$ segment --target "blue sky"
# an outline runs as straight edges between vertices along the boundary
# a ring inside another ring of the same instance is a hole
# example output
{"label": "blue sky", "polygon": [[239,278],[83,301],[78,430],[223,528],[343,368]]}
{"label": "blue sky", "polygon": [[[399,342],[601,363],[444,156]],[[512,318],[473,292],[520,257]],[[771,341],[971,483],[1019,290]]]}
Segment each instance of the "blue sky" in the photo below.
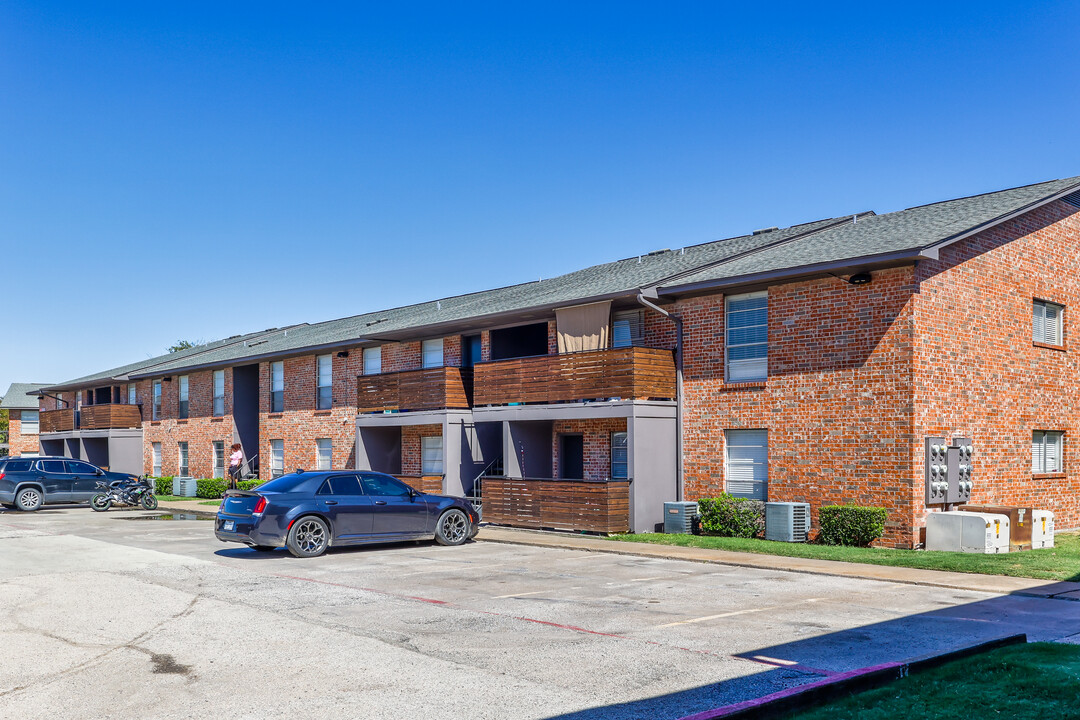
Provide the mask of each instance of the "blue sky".
{"label": "blue sky", "polygon": [[0,345],[0,387],[12,381],[59,381],[157,354],[179,338],[204,340],[288,323],[317,321],[554,275],[621,257],[869,209],[880,212],[1080,173],[1078,36],[1080,3],[768,4],[505,3],[456,7],[451,3],[65,3],[8,1],[0,5],[0,262],[3,266],[5,322]]}

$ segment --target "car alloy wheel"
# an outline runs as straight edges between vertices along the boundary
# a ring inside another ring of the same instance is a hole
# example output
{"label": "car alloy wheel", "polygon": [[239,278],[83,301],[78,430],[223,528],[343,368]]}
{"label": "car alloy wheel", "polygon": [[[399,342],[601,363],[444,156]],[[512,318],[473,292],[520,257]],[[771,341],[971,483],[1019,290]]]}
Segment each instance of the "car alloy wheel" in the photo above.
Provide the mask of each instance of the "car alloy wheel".
{"label": "car alloy wheel", "polygon": [[451,509],[440,517],[436,530],[436,539],[440,544],[453,546],[463,544],[469,537],[469,523],[465,513],[458,509]]}
{"label": "car alloy wheel", "polygon": [[289,534],[287,545],[291,553],[298,557],[315,557],[322,554],[329,545],[329,530],[325,522],[318,517],[310,516],[302,518],[294,524]]}
{"label": "car alloy wheel", "polygon": [[43,497],[40,491],[35,488],[26,488],[18,493],[16,500],[16,506],[23,511],[35,511],[40,508],[43,502]]}

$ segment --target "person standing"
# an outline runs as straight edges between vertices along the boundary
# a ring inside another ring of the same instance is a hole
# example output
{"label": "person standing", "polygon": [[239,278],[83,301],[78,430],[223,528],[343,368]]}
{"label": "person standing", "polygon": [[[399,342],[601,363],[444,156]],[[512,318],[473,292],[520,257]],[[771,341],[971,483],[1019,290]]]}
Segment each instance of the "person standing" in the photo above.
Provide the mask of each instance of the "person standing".
{"label": "person standing", "polygon": [[231,447],[231,452],[229,466],[230,489],[236,489],[238,481],[242,478],[243,455],[242,446],[238,443],[234,443]]}

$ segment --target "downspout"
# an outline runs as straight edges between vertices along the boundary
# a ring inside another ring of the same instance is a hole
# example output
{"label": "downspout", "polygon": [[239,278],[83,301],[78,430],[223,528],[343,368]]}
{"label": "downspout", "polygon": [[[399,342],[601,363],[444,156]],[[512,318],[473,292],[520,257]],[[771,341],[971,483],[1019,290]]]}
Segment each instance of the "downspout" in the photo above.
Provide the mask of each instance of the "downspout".
{"label": "downspout", "polygon": [[676,368],[676,423],[677,427],[676,438],[676,501],[682,501],[684,497],[683,446],[683,323],[681,318],[670,313],[647,299],[643,292],[639,292],[636,299],[639,303],[655,311],[675,323],[676,337],[675,362]]}

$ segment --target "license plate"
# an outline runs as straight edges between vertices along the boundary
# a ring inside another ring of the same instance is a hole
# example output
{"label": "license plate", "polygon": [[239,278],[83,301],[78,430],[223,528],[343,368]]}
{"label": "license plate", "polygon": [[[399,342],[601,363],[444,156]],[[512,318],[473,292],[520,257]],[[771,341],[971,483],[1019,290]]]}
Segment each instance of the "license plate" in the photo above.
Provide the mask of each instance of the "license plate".
{"label": "license plate", "polygon": [[225,531],[230,531],[234,530],[235,526],[234,521],[225,521],[222,528]]}

